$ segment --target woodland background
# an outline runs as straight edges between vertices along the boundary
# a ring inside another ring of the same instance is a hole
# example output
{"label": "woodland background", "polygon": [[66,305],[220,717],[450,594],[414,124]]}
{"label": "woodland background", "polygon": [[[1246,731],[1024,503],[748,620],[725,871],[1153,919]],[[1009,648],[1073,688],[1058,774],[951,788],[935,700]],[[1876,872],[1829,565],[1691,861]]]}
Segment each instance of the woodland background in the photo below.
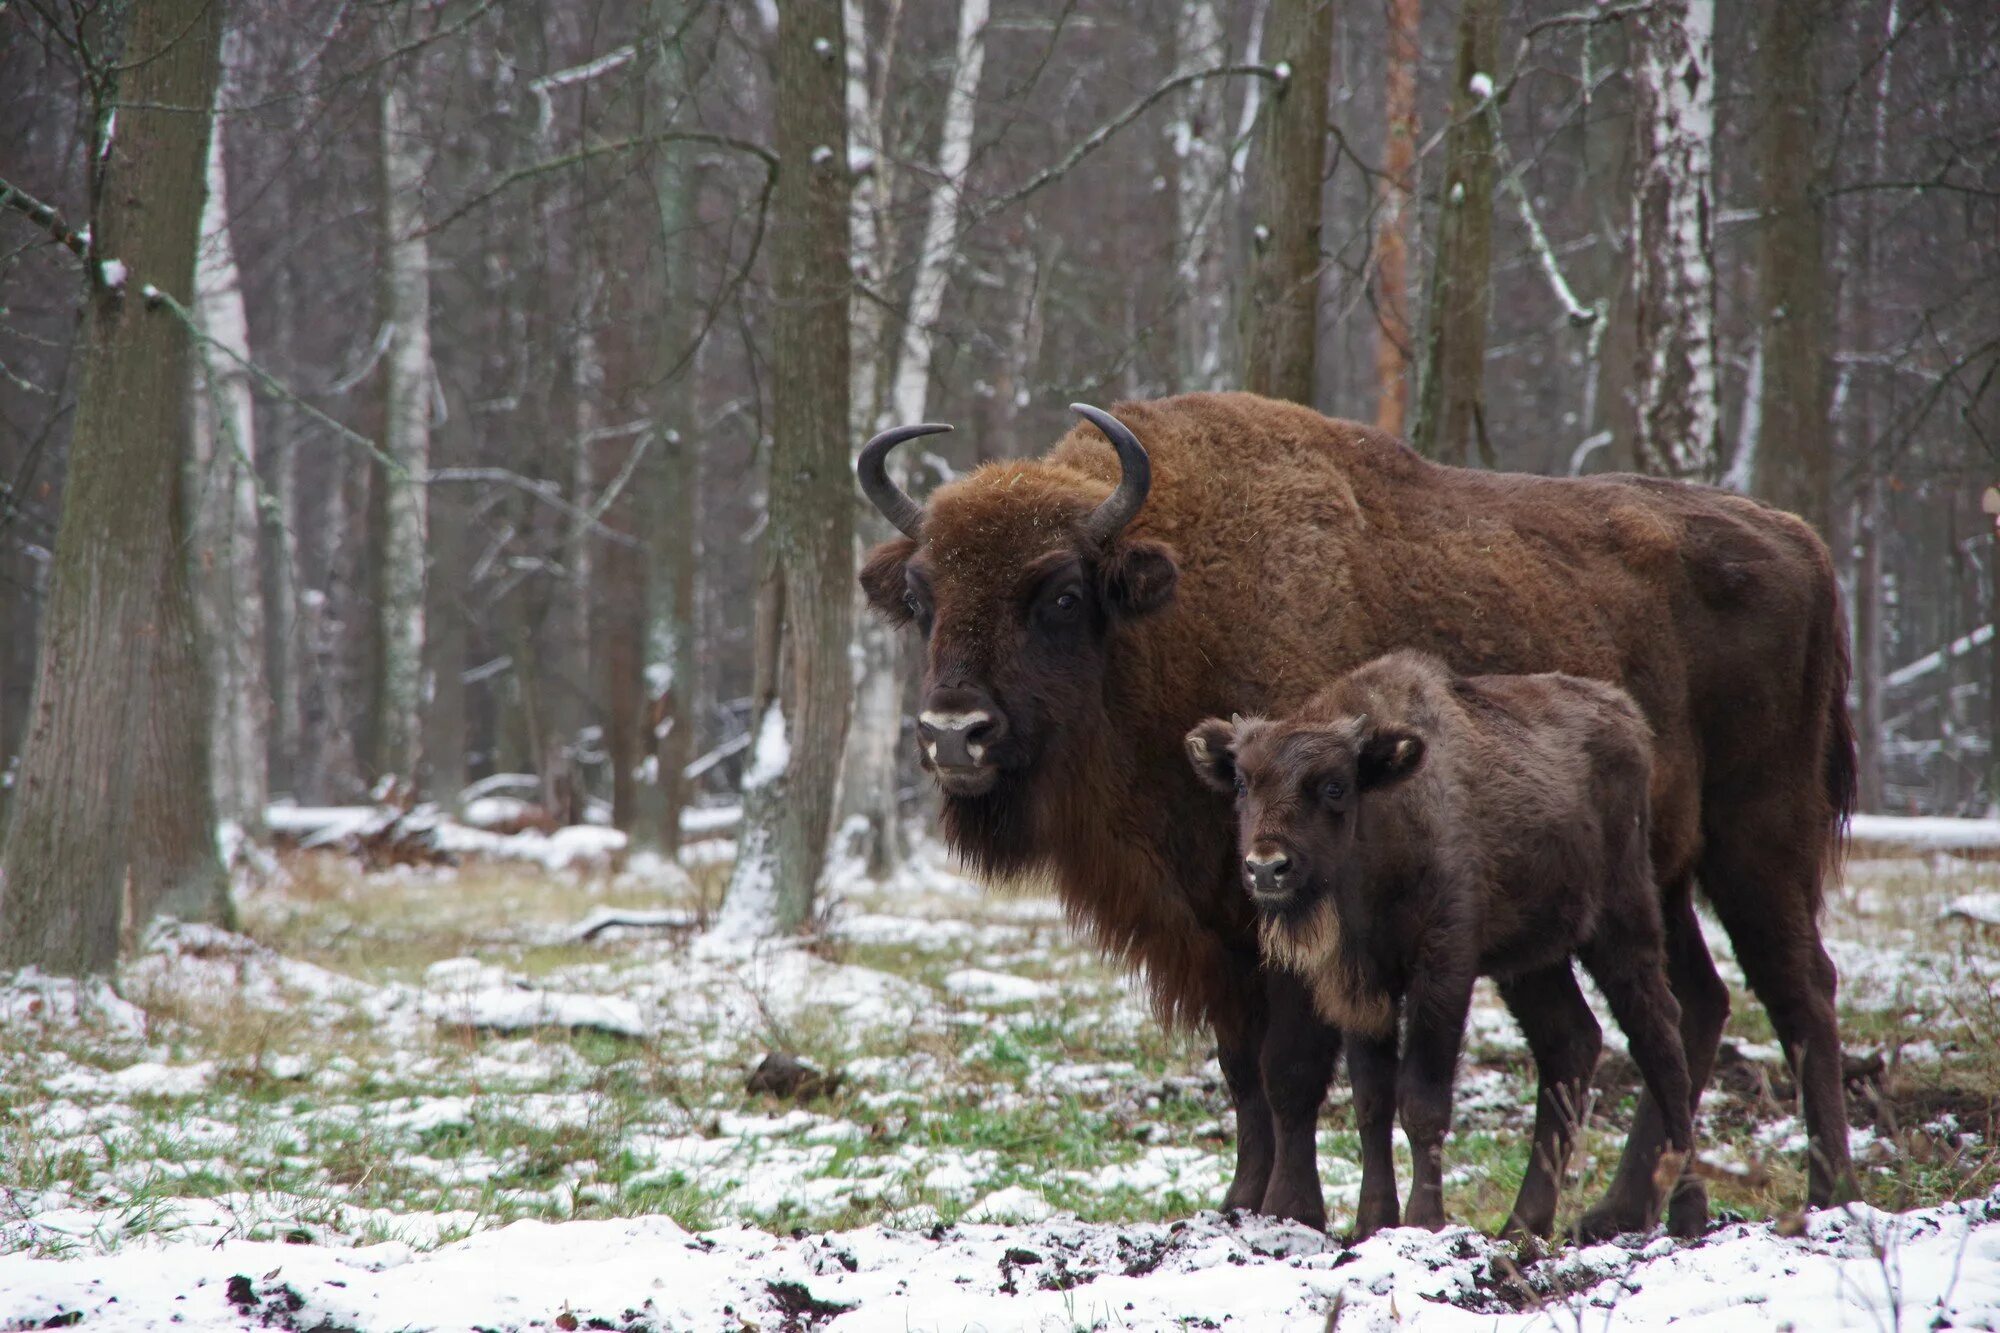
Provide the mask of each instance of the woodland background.
{"label": "woodland background", "polygon": [[1556,474],[1635,468],[1720,481],[1799,510],[1826,534],[1850,600],[1866,809],[1907,813],[1984,813],[1999,795],[1996,533],[1980,497],[2000,476],[2000,11],[1976,0],[1579,4],[1572,0],[1138,0],[850,0],[834,3],[22,0],[0,7],[0,802],[0,964],[101,970],[129,923],[155,910],[226,917],[227,885],[209,828],[262,829],[268,807],[529,794],[547,822],[604,818],[671,855],[685,808],[748,789],[731,905],[752,932],[805,921],[830,834],[886,871],[924,810],[902,726],[907,654],[853,605],[853,553],[881,534],[847,471],[852,451],[880,425],[934,418],[960,427],[913,450],[916,492],[989,459],[1040,452],[1071,423],[1064,404],[1247,386],[1383,425],[1451,462]]}

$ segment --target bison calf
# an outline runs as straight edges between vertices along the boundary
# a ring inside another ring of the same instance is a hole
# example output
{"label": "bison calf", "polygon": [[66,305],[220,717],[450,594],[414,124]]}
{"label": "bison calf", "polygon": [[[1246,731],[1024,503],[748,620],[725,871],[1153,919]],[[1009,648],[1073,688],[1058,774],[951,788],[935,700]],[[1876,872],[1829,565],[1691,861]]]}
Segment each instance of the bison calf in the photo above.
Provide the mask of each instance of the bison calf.
{"label": "bison calf", "polygon": [[[1598,981],[1665,1120],[1668,1150],[1655,1173],[1649,1223],[1693,1149],[1689,1075],[1678,1030],[1680,1012],[1664,973],[1662,916],[1648,851],[1649,728],[1628,695],[1607,684],[1559,674],[1457,677],[1436,657],[1405,651],[1374,660],[1339,679],[1287,719],[1206,720],[1187,735],[1188,754],[1202,779],[1236,799],[1244,879],[1258,913],[1265,956],[1305,978],[1321,1014],[1344,1030],[1364,1162],[1355,1236],[1397,1224],[1390,1118],[1399,1110],[1415,1164],[1404,1225],[1443,1226],[1441,1147],[1450,1122],[1453,1077],[1475,978],[1490,975],[1522,1027],[1538,1067],[1539,1087],[1531,1162],[1503,1234],[1547,1235],[1601,1037],[1571,969],[1574,955]],[[1702,1210],[1683,1206],[1669,1222],[1677,1234],[1699,1233]],[[1614,1221],[1586,1218],[1582,1230],[1616,1230]],[[1398,1010],[1405,1024],[1398,1068]]]}

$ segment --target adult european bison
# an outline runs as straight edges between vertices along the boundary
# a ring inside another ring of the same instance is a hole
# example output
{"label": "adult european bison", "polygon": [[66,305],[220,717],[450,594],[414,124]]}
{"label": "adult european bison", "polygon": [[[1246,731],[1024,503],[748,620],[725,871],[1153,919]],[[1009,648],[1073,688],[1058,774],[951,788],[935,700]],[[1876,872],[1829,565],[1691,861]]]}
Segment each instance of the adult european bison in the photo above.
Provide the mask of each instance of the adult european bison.
{"label": "adult european bison", "polygon": [[1648,1225],[1692,1153],[1692,1099],[1674,999],[1665,974],[1663,927],[1647,841],[1652,739],[1636,704],[1620,688],[1563,674],[1455,676],[1438,657],[1406,650],[1361,665],[1280,719],[1208,719],[1186,737],[1196,776],[1235,799],[1245,885],[1258,911],[1265,958],[1307,980],[1320,1015],[1341,1027],[1352,1081],[1363,1173],[1355,1224],[1357,1238],[1398,1223],[1390,1127],[1399,1110],[1414,1164],[1405,1226],[1444,1225],[1442,1151],[1459,1053],[1476,977],[1492,976],[1527,1037],[1540,1081],[1529,1165],[1503,1234],[1547,1236],[1602,1037],[1570,964],[1577,957],[1604,991],[1646,1086],[1665,1114],[1668,1144]]}
{"label": "adult european bison", "polygon": [[[1724,491],[1628,476],[1562,480],[1440,467],[1376,430],[1249,394],[1199,394],[1096,410],[1041,459],[988,464],[917,505],[887,478],[884,455],[903,439],[945,427],[901,427],[870,440],[857,462],[863,491],[904,534],[871,552],[860,579],[880,614],[919,626],[928,645],[919,728],[922,761],[944,791],[944,836],[962,857],[993,879],[1051,879],[1073,919],[1142,972],[1165,1020],[1208,1023],[1239,1118],[1236,1174],[1223,1203],[1324,1225],[1313,1132],[1339,1046],[1295,977],[1260,965],[1254,916],[1238,884],[1229,804],[1199,784],[1181,754],[1184,733],[1204,716],[1286,712],[1347,669],[1396,647],[1430,650],[1464,673],[1564,672],[1620,683],[1639,701],[1657,737],[1651,844],[1693,1088],[1706,1084],[1729,1001],[1696,923],[1690,888],[1698,879],[1796,1066],[1812,1145],[1808,1201],[1822,1206],[1851,1192],[1832,966],[1821,944],[1816,913],[1855,781],[1843,620],[1827,549],[1800,520]],[[1658,1109],[1645,1097],[1612,1188],[1585,1224],[1600,1233],[1642,1226],[1664,1137]],[[1706,1210],[1699,1190],[1685,1190],[1675,1206]]]}

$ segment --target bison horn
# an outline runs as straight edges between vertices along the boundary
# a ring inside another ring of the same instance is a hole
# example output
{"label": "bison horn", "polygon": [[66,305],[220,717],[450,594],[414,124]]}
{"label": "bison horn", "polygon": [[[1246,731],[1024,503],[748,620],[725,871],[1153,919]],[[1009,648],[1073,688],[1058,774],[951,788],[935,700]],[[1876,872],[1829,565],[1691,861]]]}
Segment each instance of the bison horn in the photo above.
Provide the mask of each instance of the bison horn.
{"label": "bison horn", "polygon": [[924,510],[887,475],[886,458],[890,450],[908,440],[931,434],[951,431],[953,427],[947,424],[927,423],[896,427],[877,434],[864,445],[856,461],[857,478],[865,495],[891,524],[913,540],[919,540]]}
{"label": "bison horn", "polygon": [[1073,403],[1070,408],[1098,427],[1111,442],[1121,461],[1121,480],[1110,496],[1095,509],[1085,521],[1084,531],[1087,539],[1098,544],[1110,541],[1138,514],[1145,502],[1150,488],[1151,472],[1149,456],[1132,431],[1111,414],[1088,404]]}

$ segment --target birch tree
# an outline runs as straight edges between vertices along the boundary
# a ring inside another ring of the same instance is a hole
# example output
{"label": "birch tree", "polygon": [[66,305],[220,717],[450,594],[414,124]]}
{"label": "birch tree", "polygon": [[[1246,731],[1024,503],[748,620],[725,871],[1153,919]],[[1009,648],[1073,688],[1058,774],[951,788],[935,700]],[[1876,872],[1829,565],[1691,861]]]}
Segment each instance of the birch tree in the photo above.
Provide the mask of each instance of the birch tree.
{"label": "birch tree", "polygon": [[1493,104],[1499,16],[1497,0],[1462,0],[1452,89],[1451,124],[1445,139],[1445,163],[1438,208],[1438,230],[1419,377],[1418,408],[1410,434],[1413,445],[1425,455],[1460,465],[1468,459],[1468,441],[1484,435],[1483,380],[1491,280],[1491,244],[1497,111]]}
{"label": "birch tree", "polygon": [[1334,13],[1332,0],[1272,0],[1265,44],[1283,78],[1268,99],[1260,139],[1251,218],[1251,256],[1243,309],[1244,385],[1252,391],[1313,405],[1316,372],[1322,186]]}
{"label": "birch tree", "polygon": [[[1180,95],[1179,115],[1171,128],[1178,171],[1176,194],[1176,344],[1178,383],[1183,391],[1227,388],[1230,360],[1225,350],[1230,304],[1226,210],[1230,192],[1226,87],[1221,79],[1191,83]],[[1185,0],[1179,10],[1176,32],[1176,59],[1182,76],[1221,62],[1226,52],[1221,16],[1215,0]]]}
{"label": "birch tree", "polygon": [[115,120],[100,124],[92,155],[102,172],[86,241],[65,227],[86,258],[89,288],[80,345],[82,368],[33,709],[0,863],[0,968],[33,965],[64,975],[107,971],[115,960],[129,851],[139,729],[163,583],[179,565],[170,546],[170,498],[188,452],[189,337],[179,313],[191,303],[221,28],[221,7],[208,0],[138,0],[125,12],[125,38],[118,58]]}
{"label": "birch tree", "polygon": [[845,129],[843,28],[840,0],[801,0],[779,9],[775,64],[778,173],[771,240],[775,311],[772,360],[784,370],[774,383],[766,566],[783,594],[764,598],[760,614],[781,616],[782,633],[759,632],[759,675],[773,683],[758,716],[737,859],[715,933],[724,940],[794,932],[810,920],[827,850],[835,783],[850,712],[853,526],[849,423],[849,170]]}
{"label": "birch tree", "polygon": [[[224,118],[218,115],[208,148],[201,248],[196,267],[196,315],[204,336],[195,402],[195,510],[194,553],[205,665],[213,700],[208,746],[216,809],[225,817],[248,829],[260,828],[267,800],[269,694],[266,677],[255,405],[249,373],[249,325],[230,221]],[[240,32],[231,31],[224,40],[217,106],[226,106],[242,58]]]}
{"label": "birch tree", "polygon": [[1420,0],[1388,0],[1384,100],[1386,127],[1380,219],[1376,230],[1375,259],[1377,270],[1377,397],[1376,426],[1392,434],[1404,433],[1408,407],[1408,369],[1412,354],[1408,301],[1408,211],[1415,189],[1417,117],[1416,72],[1420,54]]}
{"label": "birch tree", "polygon": [[[963,187],[970,160],[977,99],[985,58],[984,35],[990,12],[989,0],[959,0],[956,37],[940,125],[937,155],[921,233],[914,255],[911,293],[894,346],[887,415],[900,422],[925,419],[939,321],[957,248]],[[902,859],[897,763],[900,748],[904,659],[901,634],[863,609],[857,599],[858,674],[854,712],[842,775],[843,811],[865,817],[871,827],[872,873],[883,874]],[[858,184],[850,208],[850,238],[865,237],[869,255],[879,260],[886,231],[881,186]],[[846,70],[846,103],[867,105],[871,136],[880,133],[881,110],[865,92],[866,61],[850,50]],[[864,547],[894,534],[872,513],[862,518]],[[851,378],[859,391],[870,382],[864,364],[871,334],[864,330]],[[857,290],[855,308],[880,308],[880,297]],[[851,429],[856,447],[874,428],[858,423]],[[845,11],[851,40],[858,9],[850,0]],[[873,164],[879,144],[869,145],[864,160]],[[862,217],[864,203],[874,212],[872,219]]]}
{"label": "birch tree", "polygon": [[427,498],[433,389],[430,336],[429,247],[422,231],[425,160],[421,127],[418,56],[393,61],[384,75],[380,103],[382,210],[385,256],[382,296],[390,338],[386,355],[384,451],[391,465],[377,475],[386,483],[384,537],[377,613],[382,657],[377,766],[383,774],[414,781],[421,750],[425,621]]}
{"label": "birch tree", "polygon": [[1631,72],[1634,136],[1634,263],[1636,452],[1642,469],[1664,476],[1713,480],[1720,468],[1713,251],[1713,0],[1660,0],[1634,15]]}

